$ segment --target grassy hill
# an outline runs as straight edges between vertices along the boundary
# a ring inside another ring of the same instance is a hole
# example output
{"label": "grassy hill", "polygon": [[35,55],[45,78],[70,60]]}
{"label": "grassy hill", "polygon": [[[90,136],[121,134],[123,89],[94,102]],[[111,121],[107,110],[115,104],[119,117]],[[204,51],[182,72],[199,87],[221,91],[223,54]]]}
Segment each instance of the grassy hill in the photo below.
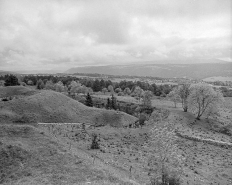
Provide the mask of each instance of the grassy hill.
{"label": "grassy hill", "polygon": [[123,185],[132,185],[136,183],[129,179],[122,176],[118,173],[113,174],[111,168],[106,166],[100,166],[97,162],[93,165],[91,156],[88,160],[87,156],[81,155],[80,151],[70,151],[65,144],[59,142],[50,136],[46,136],[43,132],[31,126],[7,125],[0,125],[0,184],[6,185],[10,184],[15,185],[27,185],[31,184],[44,185],[64,185],[62,184],[77,185],[91,184],[98,185],[112,185],[116,184]]}
{"label": "grassy hill", "polygon": [[[10,101],[4,102],[0,102],[0,122],[5,123],[5,122],[10,123],[14,122],[23,123],[36,123],[40,122],[51,123],[86,123],[100,125],[105,125],[109,124],[112,126],[121,127],[119,126],[127,125],[134,122],[136,118],[125,113],[121,112],[117,112],[113,110],[108,110],[88,107],[62,94],[57,92],[44,90],[30,96],[26,96],[22,98],[14,99]],[[15,92],[11,94],[16,94]]]}

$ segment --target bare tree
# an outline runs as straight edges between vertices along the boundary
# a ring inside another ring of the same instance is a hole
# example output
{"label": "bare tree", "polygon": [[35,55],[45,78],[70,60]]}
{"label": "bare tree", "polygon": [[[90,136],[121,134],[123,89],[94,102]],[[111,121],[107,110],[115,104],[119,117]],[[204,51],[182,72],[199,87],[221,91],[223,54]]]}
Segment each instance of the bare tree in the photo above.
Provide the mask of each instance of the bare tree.
{"label": "bare tree", "polygon": [[138,86],[136,86],[133,92],[138,98],[140,102],[141,97],[142,97],[144,92],[143,89],[142,89]]}
{"label": "bare tree", "polygon": [[178,90],[178,92],[177,90],[179,97],[180,95],[183,110],[185,111],[183,112],[187,112],[188,108],[188,97],[190,93],[190,85],[189,83],[186,83],[179,85]]}
{"label": "bare tree", "polygon": [[173,101],[175,107],[176,109],[177,101],[178,103],[181,99],[178,93],[178,89],[176,88],[175,88],[166,96],[172,101]]}
{"label": "bare tree", "polygon": [[145,107],[151,107],[151,103],[152,93],[151,91],[145,91],[143,94],[143,98],[142,102]]}
{"label": "bare tree", "polygon": [[196,119],[198,119],[199,120],[202,115],[206,114],[211,114],[217,110],[217,108],[224,100],[222,93],[220,91],[216,91],[210,86],[206,84],[195,84],[191,86],[191,92],[188,99],[189,106],[191,111],[195,114],[196,114]]}

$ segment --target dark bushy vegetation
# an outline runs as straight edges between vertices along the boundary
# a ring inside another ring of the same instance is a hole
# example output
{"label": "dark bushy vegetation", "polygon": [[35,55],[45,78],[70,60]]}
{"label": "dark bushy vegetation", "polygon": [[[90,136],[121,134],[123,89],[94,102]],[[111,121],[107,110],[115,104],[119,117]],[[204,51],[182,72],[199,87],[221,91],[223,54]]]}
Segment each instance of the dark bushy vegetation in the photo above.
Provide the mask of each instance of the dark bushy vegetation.
{"label": "dark bushy vegetation", "polygon": [[93,102],[91,97],[89,93],[88,93],[86,97],[85,105],[91,107],[93,107]]}
{"label": "dark bushy vegetation", "polygon": [[9,74],[11,75],[6,75],[4,76],[5,84],[3,85],[8,86],[16,86],[20,85],[18,81],[18,79],[15,75]]}
{"label": "dark bushy vegetation", "polygon": [[91,147],[89,148],[94,149],[100,149],[99,143],[98,142],[99,140],[97,134],[94,133],[92,136],[92,140]]}

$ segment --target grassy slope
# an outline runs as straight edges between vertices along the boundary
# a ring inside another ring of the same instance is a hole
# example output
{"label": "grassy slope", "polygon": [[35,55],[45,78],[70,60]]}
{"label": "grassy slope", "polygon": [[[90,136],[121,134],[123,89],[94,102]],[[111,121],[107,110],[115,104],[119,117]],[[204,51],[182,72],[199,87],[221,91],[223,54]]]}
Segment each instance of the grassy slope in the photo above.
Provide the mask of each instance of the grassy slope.
{"label": "grassy slope", "polygon": [[30,126],[4,125],[0,125],[0,184],[18,184],[22,185],[37,184],[57,185],[62,184],[89,184],[89,183],[98,185],[105,184],[132,184],[129,179],[125,182],[119,178],[109,173],[111,171],[106,168],[93,165],[91,159],[80,157],[74,153],[72,153],[62,144],[55,141],[49,136],[47,136],[42,132]]}
{"label": "grassy slope", "polygon": [[[65,134],[67,140],[71,141],[73,147],[81,148],[83,150],[98,156],[102,160],[124,171],[128,174],[131,166],[132,168],[132,177],[142,184],[149,182],[147,176],[149,167],[147,161],[144,161],[147,155],[147,150],[142,146],[148,142],[149,130],[159,122],[160,120],[155,117],[155,121],[149,121],[149,125],[143,128],[135,128],[131,129],[106,127],[100,127],[95,129],[91,128],[86,129],[89,134],[93,132],[98,134],[100,137],[100,150],[93,151],[88,149],[91,143],[91,138],[87,137],[84,139],[79,129],[73,129],[63,126],[59,126],[52,132],[62,139]],[[183,179],[185,185],[188,181],[190,185],[206,184],[204,185],[217,184],[229,185],[232,179],[231,179],[230,175],[232,171],[232,148],[224,148],[205,143],[197,142],[188,139],[180,138],[178,140],[180,150],[186,159],[184,170],[185,175]],[[182,125],[187,131],[188,126],[183,118],[179,119],[179,115],[172,111],[169,116],[163,114],[162,120],[162,124],[166,123],[173,122],[178,126]],[[194,127],[191,129],[196,130],[192,133],[204,134],[204,132],[198,129],[196,124],[196,128]],[[58,135],[56,129],[62,129],[62,133]]]}
{"label": "grassy slope", "polygon": [[0,98],[8,97],[12,96],[11,97],[23,96],[27,96],[37,93],[36,91],[31,89],[32,88],[21,86],[8,86],[6,87],[0,87]]}
{"label": "grassy slope", "polygon": [[104,125],[109,124],[113,126],[119,126],[126,125],[135,121],[136,118],[122,112],[117,113],[116,111],[88,107],[60,93],[52,91],[48,91],[44,90],[34,95],[26,97],[5,102],[0,102],[0,122],[33,122],[35,123],[40,122],[44,122],[57,123],[55,122],[64,123],[62,122],[70,123],[74,123],[81,122],[93,124],[95,123]]}

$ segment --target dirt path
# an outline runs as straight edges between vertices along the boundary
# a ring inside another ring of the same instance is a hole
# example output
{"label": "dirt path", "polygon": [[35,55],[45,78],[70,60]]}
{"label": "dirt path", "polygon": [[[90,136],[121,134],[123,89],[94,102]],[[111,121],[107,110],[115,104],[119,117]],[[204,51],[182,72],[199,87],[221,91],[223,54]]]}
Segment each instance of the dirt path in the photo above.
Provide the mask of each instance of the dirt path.
{"label": "dirt path", "polygon": [[[48,132],[47,130],[43,129],[43,130],[47,136],[51,137],[52,139],[53,140],[64,146],[71,155],[78,157],[84,160],[85,163],[90,164],[91,164],[98,169],[100,168],[101,169],[109,173],[118,178],[126,183],[136,185],[140,185],[145,183],[138,182],[138,180],[133,178],[128,171],[127,171],[112,164],[106,162],[102,159],[96,156],[95,156],[89,152],[78,147],[78,143],[76,143],[68,139],[61,136],[56,136]],[[71,146],[70,144],[71,142]]]}

